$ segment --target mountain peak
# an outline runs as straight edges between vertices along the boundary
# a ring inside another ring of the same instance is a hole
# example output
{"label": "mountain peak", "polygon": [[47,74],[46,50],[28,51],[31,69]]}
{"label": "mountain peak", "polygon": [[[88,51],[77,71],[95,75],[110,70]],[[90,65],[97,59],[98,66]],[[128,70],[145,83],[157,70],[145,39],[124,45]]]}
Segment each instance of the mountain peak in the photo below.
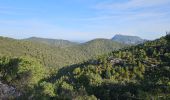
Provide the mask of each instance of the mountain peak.
{"label": "mountain peak", "polygon": [[117,34],[113,37],[128,37],[139,38],[142,39],[140,37],[131,35],[125,35],[121,34]]}
{"label": "mountain peak", "polygon": [[141,38],[137,36],[124,35],[120,34],[116,34],[112,39],[114,41],[116,41],[121,43],[130,44],[134,44],[132,45],[136,44],[139,44],[145,42],[146,40]]}

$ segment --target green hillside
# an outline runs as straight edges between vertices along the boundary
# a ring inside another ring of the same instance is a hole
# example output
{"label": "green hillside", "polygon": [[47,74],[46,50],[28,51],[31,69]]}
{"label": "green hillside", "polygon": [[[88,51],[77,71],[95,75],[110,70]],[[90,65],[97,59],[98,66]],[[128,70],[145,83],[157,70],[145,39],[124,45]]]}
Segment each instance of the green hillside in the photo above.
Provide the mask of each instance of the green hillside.
{"label": "green hillside", "polygon": [[99,55],[107,53],[114,50],[117,50],[123,47],[126,47],[127,45],[121,43],[110,41],[112,40],[106,39],[96,39],[89,41],[85,43],[81,44],[77,46],[71,47],[68,49],[73,49],[73,51],[77,50],[82,51],[86,54],[85,55],[89,54],[87,55],[91,58],[95,56],[92,55]]}
{"label": "green hillside", "polygon": [[21,40],[17,40],[9,38],[0,37],[0,55],[9,56],[14,56],[18,57],[23,56],[30,56],[39,60],[45,66],[49,67],[53,67],[57,68],[73,64],[81,62],[88,59],[96,56],[100,54],[102,54],[115,50],[119,49],[125,46],[125,45],[111,41],[112,40],[95,40],[88,42],[84,44],[67,47],[64,48],[58,47],[44,43],[29,41]]}

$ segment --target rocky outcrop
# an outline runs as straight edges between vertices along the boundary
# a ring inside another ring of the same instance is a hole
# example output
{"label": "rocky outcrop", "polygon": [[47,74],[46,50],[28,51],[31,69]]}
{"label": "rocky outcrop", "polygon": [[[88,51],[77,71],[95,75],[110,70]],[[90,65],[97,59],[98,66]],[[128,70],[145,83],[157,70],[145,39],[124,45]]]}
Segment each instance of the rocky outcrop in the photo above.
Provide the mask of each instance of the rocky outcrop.
{"label": "rocky outcrop", "polygon": [[6,85],[8,84],[1,83],[1,80],[0,83],[0,100],[6,100],[13,99],[20,96],[22,94],[19,92],[12,86]]}

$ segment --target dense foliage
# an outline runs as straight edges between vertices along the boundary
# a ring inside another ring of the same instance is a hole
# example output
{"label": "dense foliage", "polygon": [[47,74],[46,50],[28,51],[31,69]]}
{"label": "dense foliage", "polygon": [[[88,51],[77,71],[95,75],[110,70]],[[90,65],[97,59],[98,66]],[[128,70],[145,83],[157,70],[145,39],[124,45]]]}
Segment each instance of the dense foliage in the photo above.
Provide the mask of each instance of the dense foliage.
{"label": "dense foliage", "polygon": [[[57,74],[48,78],[44,80],[44,82],[52,85],[54,90],[51,90],[51,92],[47,92],[50,94],[43,94],[39,97],[46,98],[74,99],[78,97],[86,95],[91,97],[91,96],[95,99],[107,100],[122,99],[122,100],[127,99],[149,99],[147,100],[154,99],[170,99],[170,46],[168,41],[169,35],[160,39],[142,44],[118,51],[113,52],[106,55],[100,56],[96,59],[93,59],[83,63],[77,64],[67,67],[60,69]],[[46,89],[42,90],[46,92]]]}
{"label": "dense foliage", "polygon": [[[51,75],[45,74],[43,73],[49,73],[47,69],[46,71],[37,60],[28,58],[10,58],[2,57],[0,60],[0,67],[1,79],[5,82],[16,87],[16,89],[21,90],[21,96],[17,98],[42,99],[46,100],[51,99],[64,99],[71,100],[69,99],[78,100],[95,100],[99,99],[104,100],[157,100],[166,100],[170,99],[170,39],[170,35],[168,35],[159,39],[135,46],[130,47],[109,53],[90,60],[75,64],[65,67],[63,67]],[[22,90],[20,86],[21,82],[25,88]],[[24,76],[24,80],[22,80]],[[9,76],[10,78],[6,77]]]}
{"label": "dense foliage", "polygon": [[29,91],[33,89],[34,89],[34,87],[41,79],[45,78],[45,67],[44,67],[38,62],[35,59],[28,57],[13,58],[9,57],[1,57],[0,60],[0,78],[3,83],[6,83],[10,85],[14,86],[19,90],[17,91],[22,91],[24,93]]}

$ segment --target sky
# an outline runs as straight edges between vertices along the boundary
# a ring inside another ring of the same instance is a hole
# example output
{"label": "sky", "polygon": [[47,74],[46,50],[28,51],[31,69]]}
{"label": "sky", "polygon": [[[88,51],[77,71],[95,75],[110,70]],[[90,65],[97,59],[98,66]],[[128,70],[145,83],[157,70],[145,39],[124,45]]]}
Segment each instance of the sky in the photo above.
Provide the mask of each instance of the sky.
{"label": "sky", "polygon": [[70,40],[81,41],[85,41],[90,40],[96,38],[106,38],[111,39],[115,34],[132,35],[139,36],[145,39],[155,39],[160,37],[164,35],[166,31],[170,31],[170,0],[0,0],[0,36],[10,37],[19,39],[31,37],[33,36],[38,37],[49,38]]}

